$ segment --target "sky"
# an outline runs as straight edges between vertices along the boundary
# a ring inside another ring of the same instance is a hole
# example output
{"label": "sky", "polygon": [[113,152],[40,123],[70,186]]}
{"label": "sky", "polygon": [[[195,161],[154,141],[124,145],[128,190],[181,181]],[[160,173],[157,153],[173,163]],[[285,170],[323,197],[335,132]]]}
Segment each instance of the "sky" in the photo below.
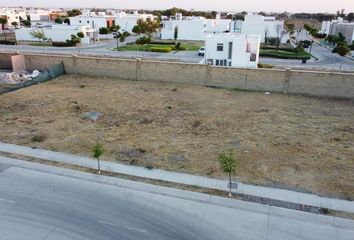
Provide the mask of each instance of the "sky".
{"label": "sky", "polygon": [[83,8],[89,7],[127,9],[165,9],[173,7],[183,8],[188,10],[192,9],[199,10],[210,10],[236,12],[244,11],[255,12],[261,11],[272,12],[325,12],[334,13],[339,9],[344,8],[346,13],[350,12],[354,12],[354,0],[338,0],[334,1],[324,0],[245,0],[179,0],[61,0],[57,1],[51,0],[0,0],[0,6],[15,6],[59,8],[72,8],[76,7]]}

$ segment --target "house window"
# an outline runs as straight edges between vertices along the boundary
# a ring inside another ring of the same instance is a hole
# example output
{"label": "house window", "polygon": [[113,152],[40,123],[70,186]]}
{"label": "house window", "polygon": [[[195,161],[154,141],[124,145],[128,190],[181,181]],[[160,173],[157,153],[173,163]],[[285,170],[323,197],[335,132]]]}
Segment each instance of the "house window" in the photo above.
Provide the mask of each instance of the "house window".
{"label": "house window", "polygon": [[216,66],[219,66],[219,61],[220,60],[216,59]]}
{"label": "house window", "polygon": [[217,46],[217,51],[223,51],[223,44],[222,43],[218,43]]}
{"label": "house window", "polygon": [[86,22],[89,24],[89,21]]}
{"label": "house window", "polygon": [[79,20],[79,23],[81,23],[81,20]]}

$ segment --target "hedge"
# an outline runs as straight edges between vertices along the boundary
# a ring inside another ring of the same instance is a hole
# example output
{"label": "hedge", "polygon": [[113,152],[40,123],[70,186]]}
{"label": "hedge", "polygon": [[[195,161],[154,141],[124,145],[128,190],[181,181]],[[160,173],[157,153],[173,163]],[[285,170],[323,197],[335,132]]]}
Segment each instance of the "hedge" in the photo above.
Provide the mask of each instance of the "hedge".
{"label": "hedge", "polygon": [[260,53],[262,54],[258,54],[262,57],[278,58],[281,59],[310,59],[310,56],[308,55],[303,55],[291,56],[287,56],[279,54],[265,53]]}
{"label": "hedge", "polygon": [[71,47],[75,46],[75,44],[69,41],[70,42],[52,42],[52,46],[59,47]]}
{"label": "hedge", "polygon": [[175,45],[175,42],[171,41],[153,41],[149,44],[164,45]]}
{"label": "hedge", "polygon": [[0,44],[11,45],[16,45],[16,42],[14,41],[10,41],[6,40],[8,41],[2,40],[0,40]]}
{"label": "hedge", "polygon": [[159,52],[168,53],[172,51],[172,48],[170,47],[164,47],[166,48],[158,47],[151,47],[150,50],[152,52]]}

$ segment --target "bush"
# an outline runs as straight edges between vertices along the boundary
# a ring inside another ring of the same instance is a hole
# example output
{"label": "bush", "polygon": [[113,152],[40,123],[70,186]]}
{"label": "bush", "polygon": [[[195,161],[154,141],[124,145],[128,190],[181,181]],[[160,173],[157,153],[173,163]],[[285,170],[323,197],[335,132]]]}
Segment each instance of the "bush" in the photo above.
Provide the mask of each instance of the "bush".
{"label": "bush", "polygon": [[319,38],[321,39],[326,38],[327,35],[324,33],[318,33],[314,35],[314,37]]}
{"label": "bush", "polygon": [[168,53],[172,51],[172,48],[170,47],[151,47],[150,50],[152,52],[159,52]]}
{"label": "bush", "polygon": [[175,42],[169,41],[153,41],[149,44],[162,45],[175,45]]}
{"label": "bush", "polygon": [[16,45],[16,42],[14,41],[10,41],[6,40],[8,41],[2,40],[0,40],[0,44],[12,45]]}
{"label": "bush", "polygon": [[269,69],[274,68],[274,66],[270,64],[267,64],[259,63],[257,64],[258,68],[265,68]]}
{"label": "bush", "polygon": [[144,37],[141,37],[136,40],[136,44],[144,45],[145,44],[149,44],[151,42],[151,38],[143,36]]}
{"label": "bush", "polygon": [[59,47],[72,47],[76,45],[74,43],[69,41],[70,42],[52,42],[52,46]]}

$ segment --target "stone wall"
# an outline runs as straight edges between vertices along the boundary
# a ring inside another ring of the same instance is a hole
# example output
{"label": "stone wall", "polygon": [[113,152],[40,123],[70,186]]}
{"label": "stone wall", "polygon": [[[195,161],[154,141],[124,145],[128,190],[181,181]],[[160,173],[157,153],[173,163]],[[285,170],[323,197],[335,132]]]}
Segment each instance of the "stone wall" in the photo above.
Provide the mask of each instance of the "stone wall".
{"label": "stone wall", "polygon": [[[348,73],[292,70],[288,69],[253,69],[235,68],[217,67],[201,64],[181,63],[160,61],[136,60],[131,60],[111,58],[85,57],[31,54],[25,54],[25,58],[26,66],[28,70],[38,69],[43,70],[52,65],[62,62],[64,63],[66,73],[83,75],[87,76],[108,77],[130,80],[172,82],[211,86],[225,88],[234,88],[248,90],[278,92],[286,94],[296,94],[325,97],[354,99],[354,73]],[[0,60],[4,57],[0,54]]]}

